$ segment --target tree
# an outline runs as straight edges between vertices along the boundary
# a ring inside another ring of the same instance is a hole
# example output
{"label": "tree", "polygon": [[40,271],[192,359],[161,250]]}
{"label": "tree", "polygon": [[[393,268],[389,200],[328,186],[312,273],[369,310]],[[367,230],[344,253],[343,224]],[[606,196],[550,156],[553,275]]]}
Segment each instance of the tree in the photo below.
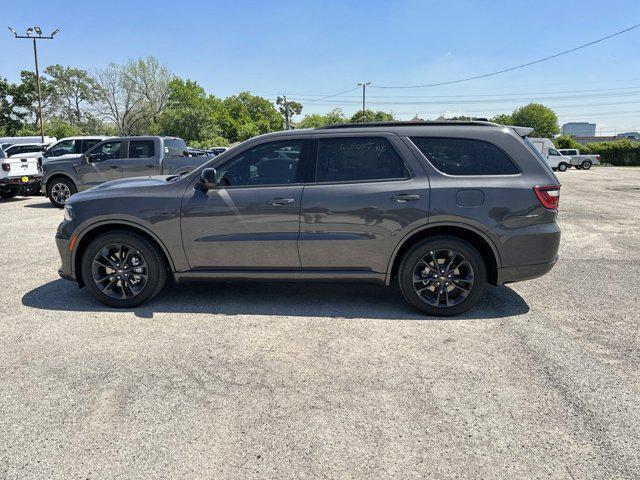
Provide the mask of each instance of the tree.
{"label": "tree", "polygon": [[282,129],[282,118],[271,102],[264,98],[252,95],[248,92],[244,92],[227,98],[222,101],[222,109],[219,121],[223,136],[231,142],[242,141],[257,135],[280,130]]}
{"label": "tree", "polygon": [[219,118],[222,111],[222,104],[220,100],[213,96],[206,94],[203,88],[193,81],[176,78],[169,83],[169,94],[166,108],[160,113],[155,129],[158,134],[174,135],[179,136],[192,146],[224,146],[229,143],[222,135]]}
{"label": "tree", "polygon": [[379,111],[375,112],[368,109],[364,111],[364,112],[360,110],[353,115],[350,120],[352,123],[369,122],[376,122],[391,121],[395,120],[394,116],[390,113]]}
{"label": "tree", "polygon": [[315,114],[307,115],[295,126],[298,128],[316,128],[327,125],[341,123],[345,122],[344,114],[340,108],[335,108],[325,115]]}
{"label": "tree", "polygon": [[64,67],[57,64],[45,67],[45,74],[49,77],[48,84],[50,86],[52,99],[48,114],[63,118],[69,125],[79,126],[85,121],[90,121],[90,115],[88,109],[97,99],[94,81],[87,71],[70,67]]}
{"label": "tree", "polygon": [[585,146],[579,143],[570,136],[568,135],[563,135],[553,139],[554,144],[557,148],[585,150]]}
{"label": "tree", "polygon": [[151,125],[156,122],[160,113],[164,108],[169,95],[169,84],[171,76],[166,68],[159,65],[154,57],[130,62],[123,66],[112,63],[107,68],[97,71],[93,78],[97,93],[96,111],[100,118],[115,124],[117,130],[120,135],[126,135],[146,133]]}
{"label": "tree", "polygon": [[550,109],[540,104],[532,103],[523,107],[516,109],[511,116],[511,124],[514,125],[534,128],[534,132],[530,136],[546,138],[551,138],[559,132],[558,119],[556,114]]}
{"label": "tree", "polygon": [[512,125],[512,116],[508,114],[499,114],[494,117],[490,119],[490,121],[501,125]]}

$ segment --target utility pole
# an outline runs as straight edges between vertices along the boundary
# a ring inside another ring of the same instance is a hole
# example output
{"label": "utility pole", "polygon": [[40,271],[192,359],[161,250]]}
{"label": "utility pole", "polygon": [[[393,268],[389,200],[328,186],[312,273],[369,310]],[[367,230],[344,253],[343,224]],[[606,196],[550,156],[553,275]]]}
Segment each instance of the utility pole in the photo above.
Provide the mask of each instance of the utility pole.
{"label": "utility pole", "polygon": [[288,103],[286,97],[287,96],[283,94],[285,113],[285,128],[286,130],[290,130],[290,120]]}
{"label": "utility pole", "polygon": [[366,86],[371,85],[371,81],[364,83],[357,83],[357,86],[362,86],[362,122],[365,122],[365,104],[366,90]]}
{"label": "utility pole", "polygon": [[[19,35],[12,27],[8,27],[16,39],[31,39],[33,42],[33,46],[37,89],[38,103],[38,113],[40,130],[41,142],[44,143],[44,124],[42,106],[41,87],[40,83],[39,70],[37,51],[37,40],[52,39],[59,31],[59,29],[55,29],[49,36],[43,35],[41,28],[38,26],[27,28],[26,35]],[[34,31],[37,36],[31,35]]]}

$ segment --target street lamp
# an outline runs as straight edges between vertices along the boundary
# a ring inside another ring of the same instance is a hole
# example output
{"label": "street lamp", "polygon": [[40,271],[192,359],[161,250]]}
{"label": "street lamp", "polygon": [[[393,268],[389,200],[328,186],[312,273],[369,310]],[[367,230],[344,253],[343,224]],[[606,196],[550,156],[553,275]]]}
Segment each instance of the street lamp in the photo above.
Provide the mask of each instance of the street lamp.
{"label": "street lamp", "polygon": [[366,90],[366,86],[371,85],[371,81],[364,83],[357,83],[357,86],[362,86],[362,122],[365,122],[365,102]]}
{"label": "street lamp", "polygon": [[[55,35],[59,32],[59,29],[54,30],[52,34],[48,36],[42,34],[42,29],[38,26],[27,28],[26,35],[20,35],[11,27],[7,27],[13,34],[16,39],[29,39],[33,40],[33,44],[35,65],[35,70],[37,83],[38,105],[38,112],[40,127],[40,134],[42,143],[44,143],[44,125],[42,108],[41,89],[40,82],[36,40],[47,39],[53,39]],[[36,37],[31,35],[34,31],[38,36]]]}

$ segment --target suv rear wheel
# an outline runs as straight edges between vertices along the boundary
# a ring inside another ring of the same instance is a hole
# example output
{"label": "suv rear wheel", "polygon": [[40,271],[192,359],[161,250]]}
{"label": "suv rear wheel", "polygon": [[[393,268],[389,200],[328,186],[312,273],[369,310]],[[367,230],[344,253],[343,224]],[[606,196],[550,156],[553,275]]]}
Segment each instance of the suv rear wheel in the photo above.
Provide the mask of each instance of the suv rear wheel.
{"label": "suv rear wheel", "polygon": [[7,199],[13,198],[14,197],[21,193],[22,188],[20,187],[22,186],[8,185],[3,185],[1,186],[0,187],[0,198]]}
{"label": "suv rear wheel", "polygon": [[479,252],[467,242],[453,236],[437,236],[418,243],[405,254],[399,269],[399,282],[402,293],[407,302],[424,313],[435,316],[451,316],[460,314],[473,306],[481,296],[486,286],[487,279],[486,266]]}
{"label": "suv rear wheel", "polygon": [[587,161],[582,162],[582,168],[585,170],[589,170],[591,168],[592,164],[592,162],[591,162],[587,160]]}
{"label": "suv rear wheel", "polygon": [[73,181],[63,177],[55,178],[48,182],[47,187],[47,196],[53,205],[58,208],[63,208],[69,197],[77,192],[77,189]]}
{"label": "suv rear wheel", "polygon": [[92,241],[84,252],[81,265],[82,277],[87,287],[94,297],[104,304],[112,307],[125,308],[132,308],[150,300],[158,294],[164,285],[166,278],[165,264],[161,255],[157,248],[144,238],[133,233],[122,231],[103,234]]}

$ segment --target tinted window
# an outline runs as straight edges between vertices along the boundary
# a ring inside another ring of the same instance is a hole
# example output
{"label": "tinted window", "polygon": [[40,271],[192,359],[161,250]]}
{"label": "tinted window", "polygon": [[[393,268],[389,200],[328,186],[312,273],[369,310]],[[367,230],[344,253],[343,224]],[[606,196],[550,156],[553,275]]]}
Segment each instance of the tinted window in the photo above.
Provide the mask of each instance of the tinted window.
{"label": "tinted window", "polygon": [[319,143],[315,177],[315,182],[338,182],[406,178],[408,174],[403,161],[388,140],[384,138],[372,137],[346,138],[348,137],[338,138],[320,139]]}
{"label": "tinted window", "polygon": [[129,142],[129,153],[128,158],[147,158],[155,156],[154,141],[152,140],[136,140]]}
{"label": "tinted window", "polygon": [[434,166],[441,172],[452,175],[507,175],[519,173],[517,167],[502,151],[493,144],[479,140],[446,138],[412,137],[412,141]]}
{"label": "tinted window", "polygon": [[90,154],[92,161],[100,161],[118,158],[120,158],[121,141],[113,141],[111,142],[105,142],[98,146],[90,152]]}
{"label": "tinted window", "polygon": [[71,154],[74,153],[74,140],[67,140],[66,141],[62,141],[53,146],[48,152],[47,156],[53,156],[51,157],[59,156],[67,154]]}
{"label": "tinted window", "polygon": [[188,156],[186,143],[181,139],[177,138],[175,139],[164,139],[164,144],[165,154],[170,157],[181,157]]}
{"label": "tinted window", "polygon": [[83,154],[85,152],[101,141],[100,139],[89,139],[87,140],[83,140],[81,149]]}
{"label": "tinted window", "polygon": [[291,140],[265,143],[254,147],[242,153],[223,165],[219,169],[224,185],[231,186],[266,185],[298,183],[298,170],[303,140]]}
{"label": "tinted window", "polygon": [[556,150],[552,148],[548,149],[549,155],[558,156],[560,156],[560,153]]}

